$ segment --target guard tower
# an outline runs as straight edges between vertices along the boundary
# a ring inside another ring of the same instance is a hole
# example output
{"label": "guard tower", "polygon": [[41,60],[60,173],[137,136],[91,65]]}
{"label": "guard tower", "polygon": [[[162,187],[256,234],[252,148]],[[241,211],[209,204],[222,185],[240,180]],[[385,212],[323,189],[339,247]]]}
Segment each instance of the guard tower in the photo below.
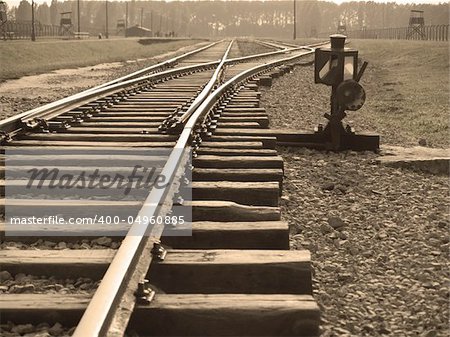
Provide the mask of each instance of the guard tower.
{"label": "guard tower", "polygon": [[122,33],[125,34],[125,28],[126,30],[125,24],[125,20],[123,19],[119,19],[118,18],[116,27],[117,35],[121,35]]}
{"label": "guard tower", "polygon": [[406,38],[409,39],[422,39],[420,40],[426,39],[424,26],[425,26],[424,18],[423,13],[424,15],[424,11],[420,10],[411,10],[410,13],[409,25]]}
{"label": "guard tower", "polygon": [[2,1],[0,1],[0,36],[2,36],[6,41],[7,35],[7,9],[6,2]]}
{"label": "guard tower", "polygon": [[59,31],[59,35],[68,38],[72,36],[73,34],[72,12],[71,11],[69,12],[61,12],[60,26]]}

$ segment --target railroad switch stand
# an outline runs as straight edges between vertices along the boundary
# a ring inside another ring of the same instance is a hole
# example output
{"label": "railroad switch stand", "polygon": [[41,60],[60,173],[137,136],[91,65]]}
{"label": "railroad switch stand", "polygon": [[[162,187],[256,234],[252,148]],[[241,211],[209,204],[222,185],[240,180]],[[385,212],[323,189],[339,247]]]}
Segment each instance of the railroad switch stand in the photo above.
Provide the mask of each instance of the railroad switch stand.
{"label": "railroad switch stand", "polygon": [[319,125],[312,139],[313,142],[320,144],[322,148],[335,151],[344,150],[368,150],[375,151],[379,149],[379,135],[358,135],[354,133],[350,126],[343,127],[342,121],[346,116],[346,111],[354,111],[358,110],[363,106],[366,96],[364,89],[359,83],[367,65],[365,61],[358,72],[358,51],[350,48],[345,48],[345,42],[346,36],[338,34],[330,36],[331,44],[331,48],[318,48],[315,52],[315,83],[324,84],[331,87],[330,112],[323,115],[329,120],[326,126]]}

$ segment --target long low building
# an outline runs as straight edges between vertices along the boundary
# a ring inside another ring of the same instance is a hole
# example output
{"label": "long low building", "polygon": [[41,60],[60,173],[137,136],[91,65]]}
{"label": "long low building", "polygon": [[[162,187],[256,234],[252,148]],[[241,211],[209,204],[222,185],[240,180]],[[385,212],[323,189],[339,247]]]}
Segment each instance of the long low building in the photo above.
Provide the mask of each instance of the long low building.
{"label": "long low building", "polygon": [[127,29],[126,28],[125,35],[127,37],[153,37],[152,30],[149,29],[141,26],[136,25]]}

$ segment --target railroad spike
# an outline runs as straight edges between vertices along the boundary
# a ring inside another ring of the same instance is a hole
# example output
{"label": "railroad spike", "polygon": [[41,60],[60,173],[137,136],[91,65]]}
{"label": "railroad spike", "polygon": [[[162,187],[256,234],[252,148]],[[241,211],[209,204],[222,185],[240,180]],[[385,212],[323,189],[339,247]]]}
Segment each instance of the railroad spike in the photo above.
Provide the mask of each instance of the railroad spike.
{"label": "railroad spike", "polygon": [[149,305],[152,301],[154,298],[156,293],[151,288],[147,279],[144,279],[144,280],[138,283],[138,287],[135,293],[136,299],[138,304],[145,305]]}
{"label": "railroad spike", "polygon": [[2,130],[0,130],[0,143],[6,143],[11,141],[12,139],[10,134]]}
{"label": "railroad spike", "polygon": [[162,246],[160,241],[158,239],[154,244],[152,249],[151,252],[152,256],[158,261],[163,261],[165,258],[167,254],[167,250]]}

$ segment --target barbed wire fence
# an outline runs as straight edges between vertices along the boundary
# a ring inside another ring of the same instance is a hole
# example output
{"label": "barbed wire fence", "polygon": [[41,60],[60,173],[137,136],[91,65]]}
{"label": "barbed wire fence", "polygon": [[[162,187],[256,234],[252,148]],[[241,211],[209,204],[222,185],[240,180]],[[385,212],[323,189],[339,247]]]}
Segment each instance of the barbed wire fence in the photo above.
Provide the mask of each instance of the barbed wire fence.
{"label": "barbed wire fence", "polygon": [[[15,21],[8,21],[0,28],[0,40],[20,40],[31,39],[32,29],[32,25],[31,21],[23,21],[19,22]],[[78,35],[70,30],[64,29],[58,25],[52,25],[42,24],[38,22],[35,22],[35,32],[36,38],[59,38],[63,39],[72,38],[76,38]],[[97,36],[98,33],[104,33],[104,27],[100,26],[89,27],[91,28],[87,31],[93,36]]]}
{"label": "barbed wire fence", "polygon": [[[32,32],[32,23],[26,21],[24,22],[8,21],[4,24],[2,35],[0,38],[5,39],[30,39]],[[60,32],[60,26],[54,25],[47,25],[36,22],[35,25],[35,33],[37,38],[42,37],[50,38],[55,37],[61,37]]]}
{"label": "barbed wire fence", "polygon": [[[427,26],[423,26],[420,32],[411,27],[390,28],[378,29],[372,29],[350,30],[345,33],[349,38],[360,39],[386,39],[409,40],[443,41],[449,41],[449,25],[429,25]],[[329,32],[327,33],[320,33],[318,37],[327,37],[336,32]]]}

